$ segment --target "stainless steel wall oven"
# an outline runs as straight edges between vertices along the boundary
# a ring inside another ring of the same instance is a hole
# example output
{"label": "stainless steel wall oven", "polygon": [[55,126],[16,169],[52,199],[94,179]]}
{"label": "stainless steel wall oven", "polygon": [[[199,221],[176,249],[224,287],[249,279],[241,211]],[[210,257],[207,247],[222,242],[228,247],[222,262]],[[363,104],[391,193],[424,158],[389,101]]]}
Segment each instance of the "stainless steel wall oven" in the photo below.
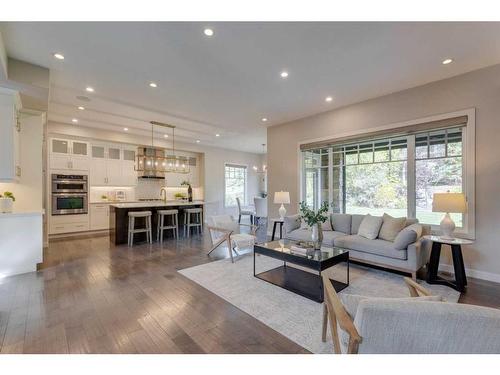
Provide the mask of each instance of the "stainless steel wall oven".
{"label": "stainless steel wall oven", "polygon": [[88,213],[88,175],[74,175],[52,174],[52,188],[51,192],[52,198],[52,215],[84,214]]}

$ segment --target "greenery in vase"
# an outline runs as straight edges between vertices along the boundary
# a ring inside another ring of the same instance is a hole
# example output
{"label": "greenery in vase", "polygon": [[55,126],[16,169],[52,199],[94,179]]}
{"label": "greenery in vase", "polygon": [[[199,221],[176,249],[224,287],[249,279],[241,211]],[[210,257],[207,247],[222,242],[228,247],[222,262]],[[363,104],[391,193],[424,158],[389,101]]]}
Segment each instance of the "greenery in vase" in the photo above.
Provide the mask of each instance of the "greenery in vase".
{"label": "greenery in vase", "polygon": [[181,184],[181,186],[190,186],[190,182],[186,180],[184,180]]}
{"label": "greenery in vase", "polygon": [[323,202],[321,206],[317,212],[316,212],[308,207],[305,201],[301,201],[300,204],[300,213],[301,217],[306,223],[310,227],[311,227],[317,224],[324,223],[328,218],[328,202]]}
{"label": "greenery in vase", "polygon": [[175,193],[174,197],[178,199],[183,199],[185,198],[185,194],[183,193]]}
{"label": "greenery in vase", "polygon": [[4,197],[5,198],[9,198],[13,200],[11,201],[15,201],[15,198],[12,192],[6,191],[5,191],[2,197],[2,194],[0,194],[0,198]]}

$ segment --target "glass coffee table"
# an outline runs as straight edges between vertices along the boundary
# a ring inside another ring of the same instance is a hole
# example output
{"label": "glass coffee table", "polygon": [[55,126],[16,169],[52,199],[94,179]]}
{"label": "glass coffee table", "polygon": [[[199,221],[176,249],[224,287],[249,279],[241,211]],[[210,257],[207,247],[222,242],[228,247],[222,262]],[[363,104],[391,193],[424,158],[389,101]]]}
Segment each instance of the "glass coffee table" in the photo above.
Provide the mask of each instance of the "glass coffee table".
{"label": "glass coffee table", "polygon": [[[291,248],[291,246],[300,244],[296,241],[288,240],[279,240],[254,245],[254,259],[253,272],[255,277],[288,290],[317,302],[323,302],[323,282],[321,272],[341,262],[347,263],[347,271],[346,282],[330,279],[333,286],[338,293],[349,285],[349,254],[348,250],[337,247],[330,247],[322,246],[320,250],[308,250],[307,255],[300,252],[294,252]],[[256,274],[256,255],[259,254],[280,260],[283,264],[275,268]],[[289,266],[286,264],[293,264],[313,270],[315,272],[310,272],[294,267]]]}

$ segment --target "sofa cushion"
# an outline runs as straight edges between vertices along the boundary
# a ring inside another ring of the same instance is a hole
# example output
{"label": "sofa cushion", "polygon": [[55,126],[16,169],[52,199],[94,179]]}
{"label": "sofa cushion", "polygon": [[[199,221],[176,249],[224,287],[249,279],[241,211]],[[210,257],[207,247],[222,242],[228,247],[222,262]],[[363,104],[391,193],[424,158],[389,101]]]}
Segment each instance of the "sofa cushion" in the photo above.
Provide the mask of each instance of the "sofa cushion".
{"label": "sofa cushion", "polygon": [[334,245],[343,248],[355,250],[396,259],[405,260],[407,259],[407,250],[399,250],[394,248],[394,244],[392,242],[379,239],[375,239],[371,240],[359,235],[350,235],[348,236],[343,236],[339,237],[334,240]]}
{"label": "sofa cushion", "polygon": [[331,220],[331,216],[329,215],[324,223],[321,224],[322,229],[324,232],[327,231],[333,231],[332,223]]}
{"label": "sofa cushion", "polygon": [[415,242],[417,239],[417,233],[413,230],[406,228],[399,232],[395,239],[393,243],[393,247],[397,250],[403,250],[407,249],[408,245]]}
{"label": "sofa cushion", "polygon": [[299,228],[301,224],[301,220],[300,215],[296,214],[296,215],[289,216],[285,216],[284,219],[284,225],[285,233],[289,233]]}
{"label": "sofa cushion", "polygon": [[[290,240],[301,241],[308,241],[308,242],[312,241],[312,231],[309,229],[304,229],[300,228],[290,232],[287,232],[285,238]],[[345,235],[344,233],[333,231],[324,231],[323,234],[323,244],[327,246],[332,247],[335,239]]]}
{"label": "sofa cushion", "polygon": [[333,213],[331,216],[331,220],[333,228],[333,230],[347,234],[351,234],[351,215],[347,214],[345,214]]}
{"label": "sofa cushion", "polygon": [[362,221],[366,215],[356,214],[352,214],[351,217],[351,234],[358,234],[359,227]]}
{"label": "sofa cushion", "polygon": [[382,225],[383,221],[382,217],[373,216],[369,214],[367,214],[360,224],[358,231],[358,235],[359,235],[368,239],[376,239],[379,234],[380,229]]}
{"label": "sofa cushion", "polygon": [[406,227],[407,227],[413,224],[418,224],[419,222],[419,220],[415,218],[406,218],[405,228]]}
{"label": "sofa cushion", "polygon": [[383,217],[383,222],[379,233],[378,238],[389,241],[394,241],[398,233],[404,228],[406,221],[406,217],[395,218],[385,213],[384,212]]}

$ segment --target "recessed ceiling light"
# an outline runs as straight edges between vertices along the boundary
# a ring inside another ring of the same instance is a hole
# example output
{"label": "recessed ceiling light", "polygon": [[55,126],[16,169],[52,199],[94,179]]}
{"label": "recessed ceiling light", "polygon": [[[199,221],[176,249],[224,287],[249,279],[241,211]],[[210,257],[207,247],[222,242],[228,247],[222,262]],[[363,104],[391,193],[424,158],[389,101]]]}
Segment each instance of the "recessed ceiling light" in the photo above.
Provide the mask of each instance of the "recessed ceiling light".
{"label": "recessed ceiling light", "polygon": [[280,73],[280,76],[283,78],[287,78],[289,74],[288,73],[287,71],[284,71]]}
{"label": "recessed ceiling light", "polygon": [[158,87],[157,83],[153,82],[151,82],[150,81],[149,86],[153,88],[157,88]]}
{"label": "recessed ceiling light", "polygon": [[218,134],[215,134],[216,137],[220,137],[220,134],[216,133]]}
{"label": "recessed ceiling light", "polygon": [[73,123],[77,123],[78,121],[78,119],[74,118],[71,120]]}
{"label": "recessed ceiling light", "polygon": [[128,131],[128,128],[125,128],[122,130],[127,131]]}
{"label": "recessed ceiling light", "polygon": [[81,106],[78,106],[78,109],[81,110],[85,110],[85,107]]}
{"label": "recessed ceiling light", "polygon": [[59,53],[55,53],[53,54],[54,58],[55,58],[59,60],[64,60],[65,57],[63,57],[65,56]]}
{"label": "recessed ceiling light", "polygon": [[200,140],[196,140],[196,143],[200,143]]}
{"label": "recessed ceiling light", "polygon": [[325,99],[326,102],[330,102],[334,99],[330,96],[327,96]]}
{"label": "recessed ceiling light", "polygon": [[449,64],[453,62],[453,59],[449,58],[446,59],[442,61],[442,64],[445,65]]}
{"label": "recessed ceiling light", "polygon": [[169,137],[168,134],[164,134],[164,138],[168,138]]}
{"label": "recessed ceiling light", "polygon": [[262,122],[267,122],[268,120],[268,119],[264,117],[264,118],[261,119]]}
{"label": "recessed ceiling light", "polygon": [[86,91],[89,92],[94,92],[94,88],[93,88],[89,86],[90,87],[86,87]]}
{"label": "recessed ceiling light", "polygon": [[212,29],[208,28],[206,28],[205,30],[204,28],[204,33],[205,35],[210,37],[214,35],[214,31]]}

